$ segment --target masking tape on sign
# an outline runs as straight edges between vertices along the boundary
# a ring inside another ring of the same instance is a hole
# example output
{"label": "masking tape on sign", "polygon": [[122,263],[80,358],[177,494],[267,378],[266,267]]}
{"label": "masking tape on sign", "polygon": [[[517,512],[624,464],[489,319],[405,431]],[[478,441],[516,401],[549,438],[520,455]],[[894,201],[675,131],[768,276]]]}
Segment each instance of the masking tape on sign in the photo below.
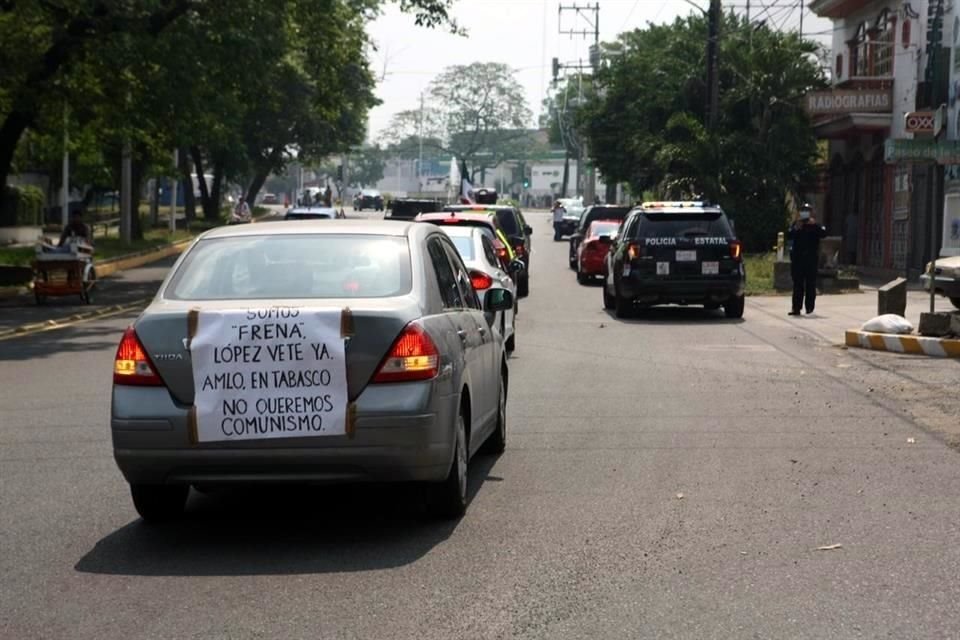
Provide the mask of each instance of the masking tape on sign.
{"label": "masking tape on sign", "polygon": [[345,307],[342,311],[341,316],[341,331],[340,329],[341,338],[348,338],[354,336],[354,327],[352,311],[349,307]]}
{"label": "masking tape on sign", "polygon": [[[199,309],[193,308],[188,311],[187,318],[187,338],[185,348],[189,352],[191,348],[192,342],[197,332],[199,323]],[[189,441],[191,445],[195,445],[199,443],[198,432],[198,426],[196,405],[192,405],[188,412],[188,425]]]}
{"label": "masking tape on sign", "polygon": [[352,402],[348,406],[346,416],[346,422],[345,429],[348,439],[353,439],[355,435],[357,410],[356,403]]}

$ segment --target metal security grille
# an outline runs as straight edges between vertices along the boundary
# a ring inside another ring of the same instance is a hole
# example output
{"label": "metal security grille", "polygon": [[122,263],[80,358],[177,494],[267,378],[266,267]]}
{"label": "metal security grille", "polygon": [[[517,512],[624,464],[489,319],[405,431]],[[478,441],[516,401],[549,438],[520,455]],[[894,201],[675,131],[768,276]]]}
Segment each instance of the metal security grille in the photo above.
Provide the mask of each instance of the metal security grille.
{"label": "metal security grille", "polygon": [[905,220],[893,222],[892,240],[893,250],[893,267],[899,271],[905,271],[907,267],[907,262],[909,243],[909,223]]}
{"label": "metal security grille", "polygon": [[883,267],[882,227],[883,213],[883,182],[884,167],[881,160],[874,159],[866,168],[866,198],[863,222],[863,245],[865,253],[864,264],[873,267]]}

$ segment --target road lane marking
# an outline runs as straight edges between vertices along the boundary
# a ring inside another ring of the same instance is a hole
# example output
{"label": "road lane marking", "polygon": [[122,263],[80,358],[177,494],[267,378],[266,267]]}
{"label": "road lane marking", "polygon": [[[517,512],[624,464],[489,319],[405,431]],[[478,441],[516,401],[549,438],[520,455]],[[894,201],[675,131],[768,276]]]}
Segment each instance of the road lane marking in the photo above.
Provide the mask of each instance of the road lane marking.
{"label": "road lane marking", "polygon": [[112,317],[144,308],[150,302],[149,297],[123,305],[114,305],[94,312],[71,315],[61,320],[48,319],[42,322],[29,323],[0,332],[0,341],[29,336],[43,332],[66,328],[98,319]]}

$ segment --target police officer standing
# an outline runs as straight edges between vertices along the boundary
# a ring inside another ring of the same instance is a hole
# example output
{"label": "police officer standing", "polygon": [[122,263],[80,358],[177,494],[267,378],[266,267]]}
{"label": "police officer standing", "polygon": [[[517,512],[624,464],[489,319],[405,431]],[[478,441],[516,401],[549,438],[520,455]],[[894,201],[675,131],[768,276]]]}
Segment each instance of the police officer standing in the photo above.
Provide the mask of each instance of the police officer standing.
{"label": "police officer standing", "polygon": [[815,221],[812,209],[809,205],[802,205],[798,217],[788,231],[788,237],[792,242],[790,253],[793,288],[792,310],[788,315],[795,316],[800,315],[801,308],[805,308],[807,314],[813,313],[816,299],[816,282],[819,263],[819,250],[820,240],[826,236],[826,229]]}

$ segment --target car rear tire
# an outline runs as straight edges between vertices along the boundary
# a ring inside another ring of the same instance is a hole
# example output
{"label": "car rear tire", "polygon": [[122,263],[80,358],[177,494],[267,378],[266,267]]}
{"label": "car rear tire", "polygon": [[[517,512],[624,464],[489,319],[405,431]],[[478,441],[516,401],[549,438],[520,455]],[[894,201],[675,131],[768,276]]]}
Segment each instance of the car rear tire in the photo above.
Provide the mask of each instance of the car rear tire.
{"label": "car rear tire", "polygon": [[729,299],[731,300],[724,304],[724,312],[726,317],[732,319],[738,319],[743,317],[745,306],[745,297],[742,295]]}
{"label": "car rear tire", "polygon": [[518,278],[517,287],[517,297],[527,297],[529,294],[529,274],[524,274]]}
{"label": "car rear tire", "polygon": [[484,444],[483,451],[488,454],[500,454],[504,452],[506,447],[507,429],[506,409],[507,393],[507,379],[504,372],[501,376],[498,404],[498,411],[496,428]]}
{"label": "car rear tire", "polygon": [[614,297],[608,291],[606,282],[604,282],[602,290],[603,300],[603,305],[605,310],[610,310],[614,309],[615,305],[615,301]]}
{"label": "car rear tire", "polygon": [[505,348],[508,353],[513,353],[515,350],[515,335],[516,329],[514,329],[514,333],[509,337],[505,343]]}
{"label": "car rear tire", "polygon": [[633,309],[632,308],[632,301],[625,298],[615,291],[614,296],[614,311],[617,318],[624,319],[631,317]]}
{"label": "car rear tire", "polygon": [[141,518],[148,523],[163,522],[173,520],[181,516],[185,506],[189,491],[189,485],[167,485],[131,484],[130,488],[134,505]]}
{"label": "car rear tire", "polygon": [[960,297],[950,297],[949,299],[955,308],[960,309]]}
{"label": "car rear tire", "polygon": [[590,280],[589,276],[588,276],[578,269],[577,272],[577,280],[579,284],[584,285],[589,284]]}
{"label": "car rear tire", "polygon": [[430,511],[433,516],[442,519],[453,519],[463,516],[466,510],[468,451],[466,431],[466,419],[462,408],[456,420],[455,433],[454,457],[447,478],[441,483],[433,486],[430,498]]}

